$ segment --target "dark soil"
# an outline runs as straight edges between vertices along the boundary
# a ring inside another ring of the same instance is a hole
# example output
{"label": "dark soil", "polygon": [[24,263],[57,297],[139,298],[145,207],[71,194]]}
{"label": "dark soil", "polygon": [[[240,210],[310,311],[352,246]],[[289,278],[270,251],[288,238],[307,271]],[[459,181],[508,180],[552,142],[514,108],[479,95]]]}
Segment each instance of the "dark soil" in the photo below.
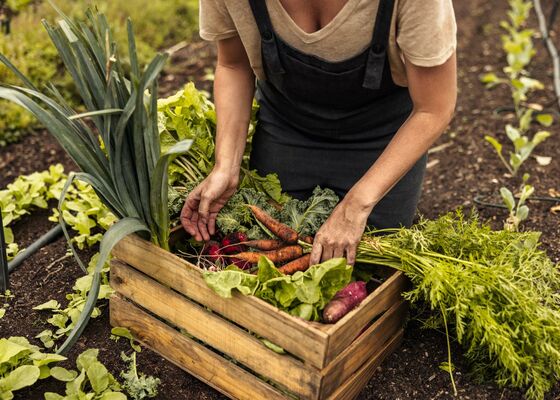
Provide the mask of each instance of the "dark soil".
{"label": "dark soil", "polygon": [[[499,71],[505,62],[500,46],[498,22],[505,14],[506,2],[490,2],[475,0],[468,2],[454,1],[459,25],[459,99],[456,116],[449,130],[439,141],[438,145],[449,143],[449,147],[432,154],[420,210],[426,216],[432,218],[461,206],[471,209],[474,197],[478,194],[496,199],[496,194],[501,186],[516,187],[519,182],[507,177],[504,169],[482,136],[489,134],[504,138],[504,115],[494,114],[496,108],[511,105],[510,96],[505,88],[486,91],[477,79],[485,71]],[[408,324],[403,344],[380,368],[358,398],[362,400],[453,399],[448,373],[438,368],[447,358],[445,335],[432,330],[423,330],[419,322],[413,321]],[[0,322],[0,337],[20,335],[31,338],[49,326],[45,322],[48,315],[30,309],[52,298],[64,303],[65,294],[72,291],[73,283],[82,273],[72,259],[52,263],[66,254],[66,244],[62,238],[29,258],[11,277],[12,291],[15,297],[10,300],[6,315]],[[73,165],[51,136],[42,131],[0,150],[0,188],[19,175],[47,169],[50,164],[62,162],[69,171]],[[149,350],[145,349],[138,356],[139,369],[162,379],[158,398],[167,400],[184,399],[224,399],[222,395],[192,377]],[[198,41],[177,51],[172,58],[172,63],[161,81],[160,92],[162,96],[171,94],[189,80],[195,80],[198,86],[210,91],[212,82],[202,80],[212,69],[215,53],[213,47]],[[110,340],[108,313],[105,308],[102,316],[92,321],[69,356],[68,367],[74,362],[76,355],[87,348],[100,348],[100,358],[117,377],[124,366],[119,356],[121,351],[130,351],[130,345],[123,340],[117,343]],[[551,130],[556,134],[538,149],[538,155],[553,156],[552,164],[542,168],[532,159],[525,168],[532,174],[531,181],[539,195],[547,195],[550,189],[560,191],[560,131],[556,123]],[[501,389],[491,384],[478,384],[469,378],[458,345],[452,344],[453,361],[457,368],[455,375],[460,399],[495,399],[514,400],[523,398],[521,392]],[[560,215],[550,212],[551,203],[533,203],[525,228],[543,231],[543,241],[552,258],[560,261]],[[24,248],[53,225],[46,220],[49,213],[45,210],[36,212],[18,222],[14,228],[17,240]],[[546,83],[547,90],[537,94],[530,101],[553,107],[550,61],[539,42],[537,57],[532,65],[532,75]],[[28,390],[17,392],[16,400],[40,400],[46,391],[63,392],[65,386],[52,380],[45,380]],[[500,209],[480,208],[480,214],[499,228],[506,214]],[[560,398],[558,387],[548,398]]]}

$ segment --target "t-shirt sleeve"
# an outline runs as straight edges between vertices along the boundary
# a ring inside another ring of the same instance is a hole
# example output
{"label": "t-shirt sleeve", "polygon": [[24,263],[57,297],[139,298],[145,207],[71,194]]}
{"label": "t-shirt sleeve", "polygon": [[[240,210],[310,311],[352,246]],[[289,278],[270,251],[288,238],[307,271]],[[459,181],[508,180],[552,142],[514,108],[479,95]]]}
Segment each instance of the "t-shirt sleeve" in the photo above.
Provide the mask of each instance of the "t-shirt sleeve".
{"label": "t-shirt sleeve", "polygon": [[399,6],[397,28],[397,43],[404,56],[415,65],[423,67],[430,67],[440,65],[447,61],[456,49],[457,43],[457,29],[452,0],[401,0]]}
{"label": "t-shirt sleeve", "polygon": [[223,0],[199,0],[199,34],[204,40],[215,41],[230,38],[238,35],[237,30]]}

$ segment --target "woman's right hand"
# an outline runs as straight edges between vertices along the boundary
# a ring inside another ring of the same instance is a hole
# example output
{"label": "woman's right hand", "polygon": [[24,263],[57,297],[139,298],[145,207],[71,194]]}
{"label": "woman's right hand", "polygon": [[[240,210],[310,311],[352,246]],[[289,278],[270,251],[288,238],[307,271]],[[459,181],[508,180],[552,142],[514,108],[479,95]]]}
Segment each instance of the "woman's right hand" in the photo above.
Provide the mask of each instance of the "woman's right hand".
{"label": "woman's right hand", "polygon": [[207,178],[198,185],[188,196],[183,207],[180,218],[183,228],[198,241],[208,241],[215,232],[216,219],[218,212],[222,209],[229,199],[235,192],[237,188],[239,180],[239,173],[233,174],[228,171],[212,171]]}

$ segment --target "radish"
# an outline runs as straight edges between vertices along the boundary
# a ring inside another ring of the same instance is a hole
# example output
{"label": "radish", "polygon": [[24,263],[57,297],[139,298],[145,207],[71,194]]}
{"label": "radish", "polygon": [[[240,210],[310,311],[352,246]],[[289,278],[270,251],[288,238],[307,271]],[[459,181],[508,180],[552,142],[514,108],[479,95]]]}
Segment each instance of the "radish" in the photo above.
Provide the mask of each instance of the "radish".
{"label": "radish", "polygon": [[344,288],[338,292],[326,306],[323,311],[323,321],[326,323],[335,323],[359,305],[368,295],[365,282],[361,281],[357,281],[349,284]]}
{"label": "radish", "polygon": [[202,253],[203,255],[207,255],[210,260],[214,263],[216,263],[221,262],[222,258],[221,256],[220,245],[218,242],[214,241],[210,241],[206,242],[203,248]]}
{"label": "radish", "polygon": [[241,232],[235,232],[230,234],[229,234],[222,239],[221,244],[221,252],[224,254],[233,254],[240,253],[246,250],[245,246],[238,243],[242,242],[247,241],[247,235]]}

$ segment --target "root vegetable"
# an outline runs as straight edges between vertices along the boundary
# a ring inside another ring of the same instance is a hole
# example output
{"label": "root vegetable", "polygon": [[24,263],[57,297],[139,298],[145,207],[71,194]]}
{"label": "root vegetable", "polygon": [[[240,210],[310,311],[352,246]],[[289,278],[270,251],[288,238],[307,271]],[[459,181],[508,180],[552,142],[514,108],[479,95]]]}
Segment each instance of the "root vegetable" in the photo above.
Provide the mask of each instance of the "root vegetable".
{"label": "root vegetable", "polygon": [[257,220],[259,221],[277,237],[285,242],[290,244],[297,243],[298,237],[297,232],[288,226],[280,222],[273,218],[267,213],[258,207],[253,205],[249,205],[250,209]]}
{"label": "root vegetable", "polygon": [[202,252],[203,255],[207,255],[210,260],[214,263],[216,263],[220,261],[221,260],[221,256],[220,245],[218,242],[214,241],[208,241],[204,246]]}
{"label": "root vegetable", "polygon": [[339,291],[323,310],[323,321],[326,323],[335,323],[342,318],[361,303],[368,295],[365,282],[360,281],[356,282],[352,282],[343,289]]}
{"label": "root vegetable", "polygon": [[252,248],[264,251],[270,251],[279,249],[286,246],[286,243],[280,240],[270,239],[265,239],[261,240],[257,240],[247,241],[242,244]]}
{"label": "root vegetable", "polygon": [[281,263],[291,261],[302,256],[303,254],[303,249],[297,245],[287,246],[277,250],[260,252],[244,252],[233,255],[233,257],[246,261],[253,264],[258,263],[261,256],[265,256],[269,259],[274,263]]}
{"label": "root vegetable", "polygon": [[279,271],[284,274],[289,275],[293,274],[298,271],[305,271],[310,267],[310,262],[311,254],[307,254],[290,262],[279,268]]}

